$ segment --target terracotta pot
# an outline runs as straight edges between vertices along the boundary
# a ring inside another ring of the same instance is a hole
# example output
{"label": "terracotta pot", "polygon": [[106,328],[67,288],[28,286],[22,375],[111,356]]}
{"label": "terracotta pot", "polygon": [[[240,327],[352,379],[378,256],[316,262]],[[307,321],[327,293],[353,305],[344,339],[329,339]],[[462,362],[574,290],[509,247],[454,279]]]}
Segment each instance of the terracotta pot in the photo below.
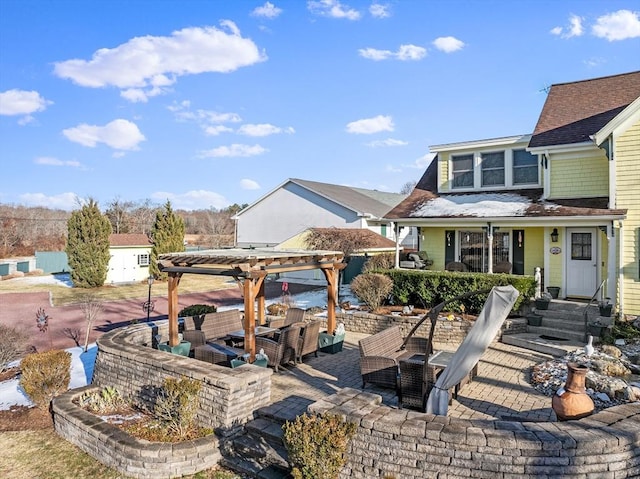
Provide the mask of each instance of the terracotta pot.
{"label": "terracotta pot", "polygon": [[572,420],[583,418],[593,413],[594,409],[594,404],[591,398],[586,394],[585,385],[585,377],[588,370],[588,367],[569,362],[567,365],[568,371],[567,379],[564,387],[557,391],[552,400],[552,407],[559,421]]}

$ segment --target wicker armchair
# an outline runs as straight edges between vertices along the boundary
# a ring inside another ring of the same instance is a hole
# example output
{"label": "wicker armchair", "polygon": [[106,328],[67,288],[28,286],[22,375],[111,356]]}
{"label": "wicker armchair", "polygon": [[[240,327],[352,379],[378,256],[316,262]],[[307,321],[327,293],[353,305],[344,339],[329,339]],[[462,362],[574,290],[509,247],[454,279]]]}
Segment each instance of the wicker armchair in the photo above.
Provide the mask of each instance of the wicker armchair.
{"label": "wicker armchair", "polygon": [[278,372],[279,365],[287,363],[296,360],[301,328],[298,326],[291,326],[282,330],[279,335],[277,341],[263,337],[255,337],[256,350],[263,349],[268,358],[268,365],[274,367],[275,371]]}
{"label": "wicker armchair", "polygon": [[269,322],[269,327],[281,329],[290,326],[294,323],[304,321],[304,317],[306,312],[304,309],[298,308],[288,308],[285,316],[272,319]]}
{"label": "wicker armchair", "polygon": [[318,341],[321,322],[318,319],[304,324],[301,335],[299,339],[299,345],[297,353],[297,359],[301,364],[303,356],[313,353],[318,357]]}
{"label": "wicker armchair", "polygon": [[367,382],[380,386],[398,389],[399,365],[399,359],[418,353],[426,353],[428,342],[427,338],[412,337],[408,340],[405,349],[402,349],[403,339],[399,325],[389,328],[359,341],[361,374],[364,388]]}

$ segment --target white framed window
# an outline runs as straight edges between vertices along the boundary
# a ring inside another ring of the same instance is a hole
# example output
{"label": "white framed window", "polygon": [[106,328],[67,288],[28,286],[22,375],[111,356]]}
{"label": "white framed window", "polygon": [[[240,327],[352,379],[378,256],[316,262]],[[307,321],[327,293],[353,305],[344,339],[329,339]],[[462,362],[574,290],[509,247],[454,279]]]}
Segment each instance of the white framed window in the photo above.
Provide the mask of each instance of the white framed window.
{"label": "white framed window", "polygon": [[451,157],[453,182],[453,188],[470,188],[474,186],[474,154],[467,154],[465,155],[456,155]]}
{"label": "white framed window", "polygon": [[493,152],[481,153],[481,183],[482,187],[493,186],[505,186],[505,151],[500,151],[498,152]]}
{"label": "white framed window", "polygon": [[537,156],[532,154],[524,149],[520,149],[516,150],[513,150],[513,185],[537,184],[539,180],[538,165]]}
{"label": "white framed window", "polygon": [[150,264],[150,255],[148,254],[139,254],[137,260],[138,258],[138,265],[141,266],[149,266]]}

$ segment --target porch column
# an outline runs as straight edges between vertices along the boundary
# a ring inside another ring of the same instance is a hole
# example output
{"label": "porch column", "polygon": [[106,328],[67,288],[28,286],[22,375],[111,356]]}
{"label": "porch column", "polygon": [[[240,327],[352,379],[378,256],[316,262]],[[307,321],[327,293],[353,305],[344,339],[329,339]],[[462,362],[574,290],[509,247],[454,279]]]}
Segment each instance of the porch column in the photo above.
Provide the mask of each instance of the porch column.
{"label": "porch column", "polygon": [[169,331],[169,346],[172,347],[179,344],[178,333],[178,287],[182,274],[173,272],[168,274],[168,309]]}
{"label": "porch column", "polygon": [[399,269],[399,262],[400,240],[400,227],[397,221],[394,225],[395,233],[395,248],[394,267],[395,269]]}
{"label": "porch column", "polygon": [[493,229],[490,223],[487,230],[488,248],[488,267],[487,272],[490,274],[494,273],[493,272]]}
{"label": "porch column", "polygon": [[618,300],[616,292],[616,253],[619,241],[619,236],[617,239],[614,232],[613,223],[612,221],[607,227],[608,256],[607,259],[607,276],[606,297],[610,297],[617,304]]}

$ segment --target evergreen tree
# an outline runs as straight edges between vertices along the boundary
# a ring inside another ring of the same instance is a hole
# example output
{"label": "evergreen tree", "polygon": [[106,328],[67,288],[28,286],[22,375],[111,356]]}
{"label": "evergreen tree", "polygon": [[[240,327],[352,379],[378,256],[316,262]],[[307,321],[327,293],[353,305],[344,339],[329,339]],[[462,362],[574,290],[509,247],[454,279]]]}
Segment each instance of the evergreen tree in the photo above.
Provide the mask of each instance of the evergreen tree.
{"label": "evergreen tree", "polygon": [[71,272],[71,278],[75,287],[84,288],[91,288],[103,286],[106,279],[110,257],[109,235],[112,231],[111,225],[107,217],[100,212],[98,204],[91,198],[88,203],[79,210],[73,211],[67,223],[68,233],[66,251]]}
{"label": "evergreen tree", "polygon": [[166,202],[164,209],[158,210],[152,229],[152,239],[153,245],[151,255],[150,274],[160,279],[166,279],[167,274],[161,274],[157,264],[159,256],[166,253],[179,252],[184,251],[184,243],[185,227],[183,219],[172,211],[170,200]]}

